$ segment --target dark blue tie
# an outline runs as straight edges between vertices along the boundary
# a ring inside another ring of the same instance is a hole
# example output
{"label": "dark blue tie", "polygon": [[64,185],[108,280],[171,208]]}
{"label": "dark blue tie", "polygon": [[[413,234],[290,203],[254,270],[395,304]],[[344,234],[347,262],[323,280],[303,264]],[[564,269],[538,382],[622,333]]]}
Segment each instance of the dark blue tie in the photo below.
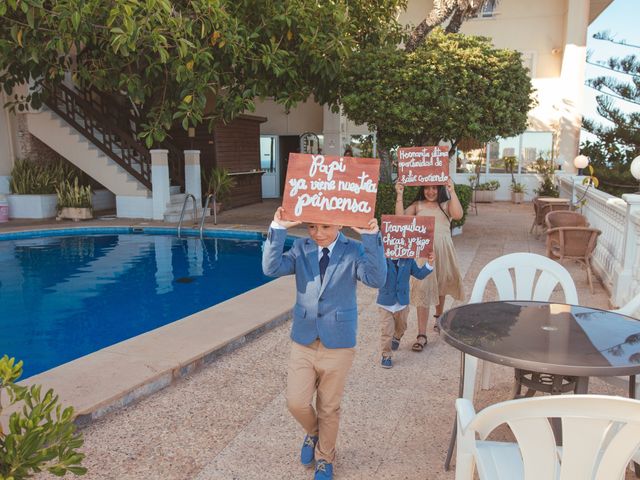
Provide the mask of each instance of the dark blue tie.
{"label": "dark blue tie", "polygon": [[319,262],[319,264],[321,283],[322,283],[329,261],[329,249],[325,247],[325,248],[321,249],[323,254]]}

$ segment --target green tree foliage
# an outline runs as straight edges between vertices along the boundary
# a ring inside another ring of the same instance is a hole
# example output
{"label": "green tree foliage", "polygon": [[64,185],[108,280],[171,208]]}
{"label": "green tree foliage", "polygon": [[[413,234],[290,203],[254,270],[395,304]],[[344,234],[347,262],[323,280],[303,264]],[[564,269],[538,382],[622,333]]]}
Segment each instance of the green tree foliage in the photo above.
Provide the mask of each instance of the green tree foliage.
{"label": "green tree foliage", "polygon": [[384,49],[367,49],[353,56],[343,78],[343,109],[347,116],[356,123],[367,124],[371,130],[378,132],[378,142],[383,149],[397,145],[432,145],[441,140],[451,141],[454,147],[462,138],[472,138],[479,142],[487,142],[498,136],[507,137],[516,135],[526,128],[527,114],[533,104],[531,83],[526,69],[522,66],[520,54],[514,50],[496,49],[487,38],[445,33],[437,28],[426,39],[424,44],[412,52],[389,47]]}
{"label": "green tree foliage", "polygon": [[[40,385],[25,387],[14,384],[22,374],[22,361],[16,363],[5,354],[0,360],[0,398],[8,400],[8,407],[15,405],[21,407],[9,415],[8,430],[4,431],[0,424],[0,480],[20,480],[32,477],[36,473],[46,470],[55,475],[62,476],[69,472],[78,475],[86,474],[86,469],[80,465],[85,455],[77,451],[83,444],[83,438],[75,432],[76,428],[73,422],[73,407],[63,408],[58,402],[58,397],[51,389],[43,394]],[[4,408],[0,403],[0,415]]]}
{"label": "green tree foliage", "polygon": [[[630,162],[640,153],[640,59],[634,54],[630,54],[622,58],[612,57],[605,61],[594,62],[588,59],[589,63],[614,72],[612,75],[603,75],[586,80],[586,84],[601,93],[596,97],[598,115],[605,119],[605,123],[592,119],[584,119],[583,128],[596,136],[596,140],[585,141],[581,146],[581,154],[588,156],[600,183],[599,188],[617,196],[637,191],[637,185],[629,171]],[[626,46],[632,51],[640,49],[639,45],[628,44],[624,41],[615,40],[609,32],[598,32],[593,37],[599,40]],[[632,108],[619,108],[623,104]]]}
{"label": "green tree foliage", "polygon": [[167,0],[68,0],[57,2],[38,0],[0,0],[0,82],[7,93],[12,94],[16,86],[32,80],[35,93],[13,99],[13,106],[23,110],[26,103],[39,106],[43,84],[61,82],[69,71],[82,87],[90,85],[103,92],[126,95],[140,113],[143,134],[149,146],[163,139],[173,122],[180,122],[185,129],[205,121],[228,121],[241,112],[254,109],[254,98],[271,97],[288,108],[312,94],[319,103],[334,103],[337,97],[338,78],[342,67],[352,53],[367,46],[398,42],[400,30],[395,15],[407,0],[337,0],[330,2],[299,0],[257,2],[253,0],[191,0],[187,2],[171,2]]}

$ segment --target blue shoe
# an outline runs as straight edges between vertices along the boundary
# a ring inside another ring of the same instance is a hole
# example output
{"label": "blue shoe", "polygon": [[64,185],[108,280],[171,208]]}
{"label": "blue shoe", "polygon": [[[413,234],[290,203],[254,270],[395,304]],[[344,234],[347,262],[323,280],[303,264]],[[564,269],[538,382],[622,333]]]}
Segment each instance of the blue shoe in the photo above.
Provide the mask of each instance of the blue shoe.
{"label": "blue shoe", "polygon": [[318,460],[315,471],[314,480],[333,480],[333,464],[329,463],[324,460]]}
{"label": "blue shoe", "polygon": [[395,338],[397,337],[392,337],[391,348],[393,351],[397,351],[399,347],[400,343],[400,339]]}
{"label": "blue shoe", "polygon": [[313,465],[315,454],[315,447],[318,440],[318,436],[314,436],[306,435],[301,449],[300,458],[301,463],[306,467],[310,467]]}
{"label": "blue shoe", "polygon": [[381,366],[383,368],[389,369],[393,367],[392,359],[391,357],[383,356],[382,355]]}

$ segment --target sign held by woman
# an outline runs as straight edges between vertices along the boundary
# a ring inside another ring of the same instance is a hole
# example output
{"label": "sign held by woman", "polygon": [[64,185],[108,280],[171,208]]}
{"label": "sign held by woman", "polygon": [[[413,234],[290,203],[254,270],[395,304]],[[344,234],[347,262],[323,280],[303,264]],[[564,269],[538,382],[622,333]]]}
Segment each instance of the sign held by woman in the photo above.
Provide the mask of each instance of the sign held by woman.
{"label": "sign held by woman", "polygon": [[374,216],[379,176],[380,159],[291,153],[289,159],[283,202],[284,218],[293,221],[361,227],[366,228],[369,222]]}
{"label": "sign held by woman", "polygon": [[442,185],[446,184],[449,177],[449,158],[448,153],[450,149],[446,146],[430,146],[426,147],[404,147],[398,149],[398,182],[403,184],[412,186],[421,185]]}

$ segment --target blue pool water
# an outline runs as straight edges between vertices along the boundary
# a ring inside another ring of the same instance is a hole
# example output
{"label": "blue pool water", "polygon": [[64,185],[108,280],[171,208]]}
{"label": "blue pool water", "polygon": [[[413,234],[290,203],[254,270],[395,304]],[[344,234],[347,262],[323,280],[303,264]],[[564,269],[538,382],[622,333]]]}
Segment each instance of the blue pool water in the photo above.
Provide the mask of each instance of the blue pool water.
{"label": "blue pool water", "polygon": [[261,270],[261,238],[257,233],[251,238],[206,238],[137,234],[103,234],[76,236],[39,236],[28,238],[0,236],[0,357],[4,354],[24,360],[24,378],[35,374],[192,314],[268,282]]}

